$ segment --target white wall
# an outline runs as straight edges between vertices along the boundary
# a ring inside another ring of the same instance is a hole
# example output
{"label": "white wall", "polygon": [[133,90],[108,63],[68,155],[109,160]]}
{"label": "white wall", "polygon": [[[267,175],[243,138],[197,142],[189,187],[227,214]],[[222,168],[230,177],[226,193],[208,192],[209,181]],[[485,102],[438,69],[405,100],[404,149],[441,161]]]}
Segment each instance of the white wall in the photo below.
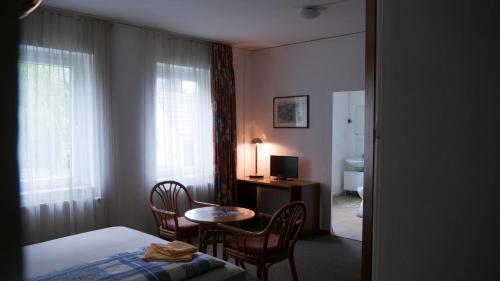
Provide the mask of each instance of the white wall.
{"label": "white wall", "polygon": [[364,114],[365,106],[364,108],[365,91],[354,91],[349,93],[349,117],[352,121],[352,123],[347,124],[348,128],[348,143],[350,144],[349,149],[349,157],[362,157],[364,153]]}
{"label": "white wall", "polygon": [[[243,112],[243,122],[238,120],[238,135],[239,145],[245,147],[238,150],[238,176],[253,174],[254,149],[249,143],[253,137],[261,137],[265,143],[259,151],[259,173],[269,176],[269,154],[299,156],[299,177],[320,182],[321,186],[321,229],[330,230],[330,208],[332,121],[332,92],[336,91],[364,89],[364,33],[353,35],[255,51],[246,53],[235,51],[235,61],[246,61],[245,75],[237,75],[237,84],[245,84],[243,96],[237,92],[237,112]],[[310,95],[310,129],[273,129],[273,96],[305,95]]]}
{"label": "white wall", "polygon": [[497,39],[499,22],[497,2],[471,1],[422,1],[378,0],[379,49],[377,77],[378,89],[378,116],[380,124],[374,204],[374,281],[413,280],[500,280],[500,274],[498,270],[500,229],[498,160],[500,156],[498,137],[500,118],[498,107],[500,102],[498,83],[500,59],[498,52],[500,45]]}

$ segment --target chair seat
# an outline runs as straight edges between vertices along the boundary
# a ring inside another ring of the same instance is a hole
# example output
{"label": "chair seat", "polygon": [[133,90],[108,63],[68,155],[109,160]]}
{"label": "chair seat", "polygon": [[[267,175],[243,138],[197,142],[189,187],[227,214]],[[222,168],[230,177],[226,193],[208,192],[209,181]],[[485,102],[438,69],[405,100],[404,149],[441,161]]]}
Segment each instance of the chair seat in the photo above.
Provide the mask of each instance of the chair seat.
{"label": "chair seat", "polygon": [[[244,237],[239,236],[239,245],[238,243],[238,239],[235,237],[228,239],[227,242],[226,247],[238,251],[244,251],[246,248],[246,252],[255,255],[261,255],[263,251],[264,243],[264,237],[248,237],[245,241]],[[279,236],[270,232],[268,239],[268,242],[266,250],[266,254],[272,254],[278,251]]]}
{"label": "chair seat", "polygon": [[[197,230],[198,226],[198,224],[190,221],[188,220],[184,217],[177,217],[178,223],[178,230],[184,232],[189,231],[193,231]],[[167,229],[171,230],[175,230],[175,220],[172,218],[166,220]]]}

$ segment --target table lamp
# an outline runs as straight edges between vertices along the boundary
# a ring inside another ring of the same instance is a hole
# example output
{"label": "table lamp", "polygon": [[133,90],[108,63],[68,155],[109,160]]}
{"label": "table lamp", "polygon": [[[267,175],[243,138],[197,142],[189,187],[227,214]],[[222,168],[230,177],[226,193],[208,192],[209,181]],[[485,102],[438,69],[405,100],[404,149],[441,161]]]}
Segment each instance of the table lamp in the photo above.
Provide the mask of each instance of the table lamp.
{"label": "table lamp", "polygon": [[256,174],[248,176],[251,178],[263,178],[263,176],[262,175],[258,175],[257,165],[258,159],[258,145],[263,143],[263,141],[259,138],[254,138],[251,142],[251,144],[255,144],[255,173]]}

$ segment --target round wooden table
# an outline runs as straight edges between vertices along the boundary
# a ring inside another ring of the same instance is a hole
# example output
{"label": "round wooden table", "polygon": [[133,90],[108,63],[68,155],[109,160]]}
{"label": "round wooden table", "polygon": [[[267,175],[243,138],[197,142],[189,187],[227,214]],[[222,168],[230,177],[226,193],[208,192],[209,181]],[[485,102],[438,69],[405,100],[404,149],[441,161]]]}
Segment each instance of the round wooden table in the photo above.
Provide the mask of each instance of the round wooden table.
{"label": "round wooden table", "polygon": [[211,207],[205,207],[193,209],[186,212],[183,216],[188,220],[199,224],[199,251],[206,253],[207,249],[207,241],[210,230],[212,230],[213,238],[213,255],[217,257],[217,244],[218,238],[216,228],[216,223],[240,223],[251,219],[255,216],[255,212],[249,209],[231,206],[215,206]]}

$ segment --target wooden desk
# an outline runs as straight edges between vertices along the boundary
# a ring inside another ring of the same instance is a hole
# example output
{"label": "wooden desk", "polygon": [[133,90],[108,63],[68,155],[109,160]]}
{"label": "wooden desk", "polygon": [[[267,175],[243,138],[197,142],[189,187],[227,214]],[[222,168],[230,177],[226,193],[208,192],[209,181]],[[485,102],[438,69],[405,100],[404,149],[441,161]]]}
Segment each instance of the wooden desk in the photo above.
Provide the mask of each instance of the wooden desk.
{"label": "wooden desk", "polygon": [[[275,212],[284,204],[294,201],[303,201],[306,206],[306,220],[301,235],[305,236],[317,233],[319,228],[319,205],[320,185],[316,182],[298,180],[288,181],[276,181],[270,178],[256,179],[245,177],[237,180],[238,207],[239,206],[253,210],[257,212],[264,212],[272,215]],[[270,206],[273,202],[275,202],[274,206]]]}

